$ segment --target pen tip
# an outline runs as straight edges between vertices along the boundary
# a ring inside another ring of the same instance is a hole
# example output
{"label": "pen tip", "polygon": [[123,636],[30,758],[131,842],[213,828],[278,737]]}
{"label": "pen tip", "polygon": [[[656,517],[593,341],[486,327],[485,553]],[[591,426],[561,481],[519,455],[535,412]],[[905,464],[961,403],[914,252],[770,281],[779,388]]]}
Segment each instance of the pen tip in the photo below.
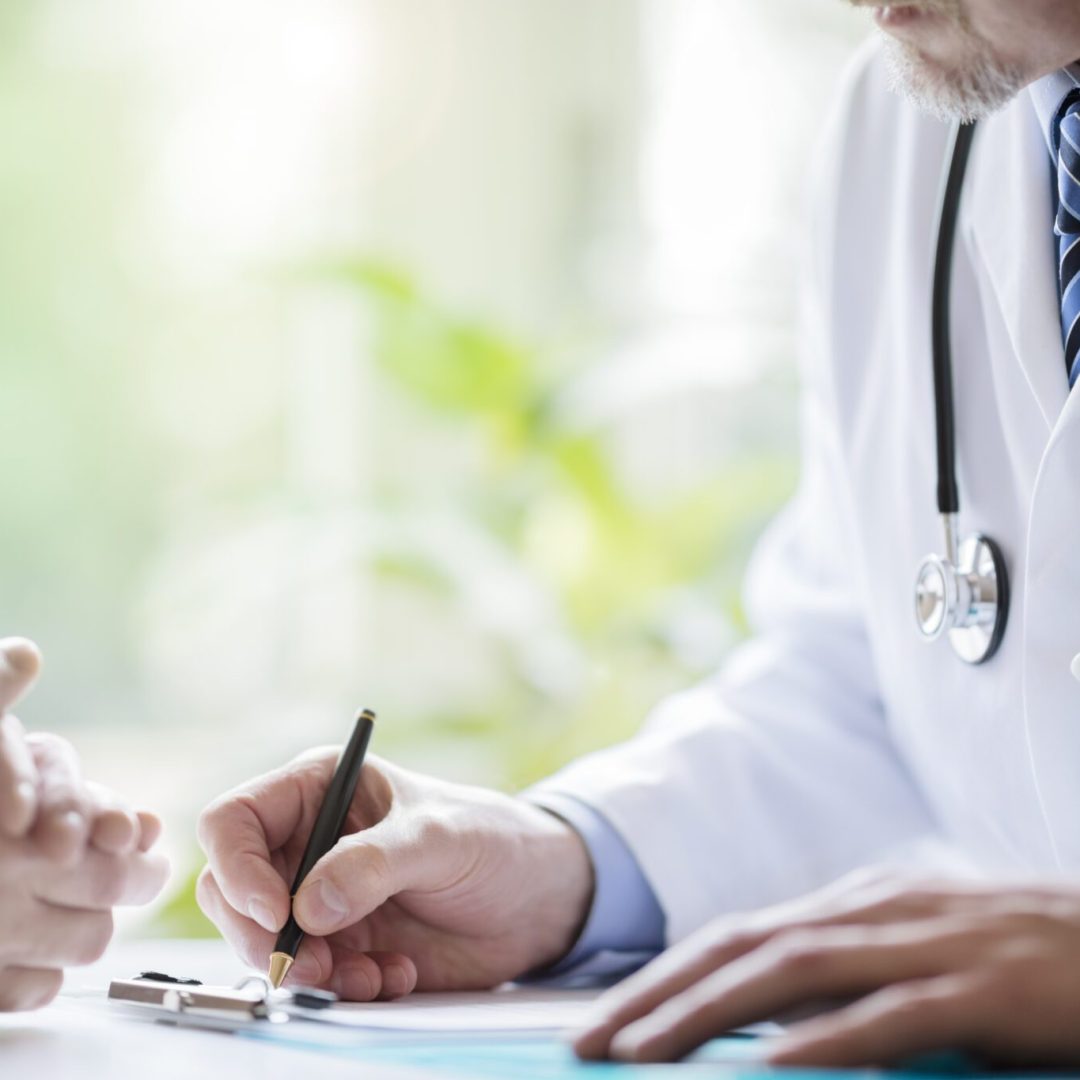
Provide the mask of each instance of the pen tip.
{"label": "pen tip", "polygon": [[357,718],[358,720],[362,719],[366,719],[372,722],[376,721],[377,715],[374,710],[368,708],[364,708],[359,711]]}
{"label": "pen tip", "polygon": [[279,989],[293,964],[294,958],[285,953],[275,952],[270,956],[268,978],[274,989]]}

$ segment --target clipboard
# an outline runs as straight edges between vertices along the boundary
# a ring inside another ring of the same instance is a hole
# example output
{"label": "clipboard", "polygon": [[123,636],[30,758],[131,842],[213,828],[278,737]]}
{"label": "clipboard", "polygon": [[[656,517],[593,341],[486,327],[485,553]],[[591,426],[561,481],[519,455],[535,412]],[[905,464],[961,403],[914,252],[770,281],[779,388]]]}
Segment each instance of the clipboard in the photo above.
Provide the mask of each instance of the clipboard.
{"label": "clipboard", "polygon": [[292,1018],[317,1019],[318,1013],[332,1006],[338,1000],[335,994],[319,990],[274,991],[266,979],[259,976],[247,977],[233,987],[206,986],[197,980],[176,978],[156,972],[148,972],[132,979],[110,981],[107,1001],[123,1008],[130,1014],[161,1023],[231,1032],[245,1028],[285,1024]]}

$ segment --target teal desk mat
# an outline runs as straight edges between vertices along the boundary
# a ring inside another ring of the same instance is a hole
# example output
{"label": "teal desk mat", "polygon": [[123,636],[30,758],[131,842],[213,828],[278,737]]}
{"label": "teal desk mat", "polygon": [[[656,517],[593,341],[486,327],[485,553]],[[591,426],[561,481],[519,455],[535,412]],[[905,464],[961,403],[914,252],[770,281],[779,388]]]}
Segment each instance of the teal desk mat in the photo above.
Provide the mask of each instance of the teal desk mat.
{"label": "teal desk mat", "polygon": [[[558,1039],[537,1037],[427,1036],[404,1040],[398,1034],[328,1039],[312,1025],[287,1025],[281,1029],[242,1032],[247,1037],[349,1058],[370,1067],[405,1067],[432,1072],[432,1076],[458,1080],[629,1080],[646,1077],[656,1080],[690,1080],[709,1078],[732,1080],[866,1080],[958,1080],[996,1080],[1021,1074],[975,1073],[953,1056],[938,1057],[904,1071],[771,1069],[758,1061],[760,1050],[755,1038],[728,1038],[715,1040],[685,1062],[672,1065],[633,1066],[610,1063],[582,1063]],[[1028,1073],[1024,1080],[1034,1080],[1034,1074]]]}

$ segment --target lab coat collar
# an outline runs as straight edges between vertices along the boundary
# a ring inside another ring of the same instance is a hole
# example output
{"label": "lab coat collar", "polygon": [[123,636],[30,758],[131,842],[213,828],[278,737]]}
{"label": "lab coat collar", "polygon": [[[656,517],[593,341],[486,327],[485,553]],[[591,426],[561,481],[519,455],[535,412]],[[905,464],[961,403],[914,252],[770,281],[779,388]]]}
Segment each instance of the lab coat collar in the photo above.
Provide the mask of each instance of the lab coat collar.
{"label": "lab coat collar", "polygon": [[1028,100],[1020,98],[998,114],[982,122],[974,146],[968,180],[967,227],[972,245],[985,266],[1014,351],[1050,433],[1058,422],[1069,393],[1060,324],[1051,176],[1041,133]]}
{"label": "lab coat collar", "polygon": [[1058,119],[1067,99],[1080,89],[1080,64],[1075,63],[1067,67],[1054,72],[1038,80],[1029,87],[1029,93],[1052,160],[1056,160],[1058,135],[1057,130]]}

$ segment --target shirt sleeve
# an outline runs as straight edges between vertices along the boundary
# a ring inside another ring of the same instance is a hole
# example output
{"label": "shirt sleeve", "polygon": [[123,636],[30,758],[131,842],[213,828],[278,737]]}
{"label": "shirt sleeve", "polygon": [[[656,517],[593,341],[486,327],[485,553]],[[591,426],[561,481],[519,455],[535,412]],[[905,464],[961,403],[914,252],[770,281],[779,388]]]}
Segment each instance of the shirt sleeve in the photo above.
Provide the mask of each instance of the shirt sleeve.
{"label": "shirt sleeve", "polygon": [[658,954],[665,945],[665,917],[654,892],[641,870],[634,856],[619,834],[600,812],[572,796],[546,791],[541,794],[526,793],[526,798],[565,821],[579,833],[587,847],[594,867],[595,883],[593,902],[580,936],[570,951],[554,966],[528,974],[528,981],[556,982],[562,985],[593,984],[612,981],[631,973]]}

